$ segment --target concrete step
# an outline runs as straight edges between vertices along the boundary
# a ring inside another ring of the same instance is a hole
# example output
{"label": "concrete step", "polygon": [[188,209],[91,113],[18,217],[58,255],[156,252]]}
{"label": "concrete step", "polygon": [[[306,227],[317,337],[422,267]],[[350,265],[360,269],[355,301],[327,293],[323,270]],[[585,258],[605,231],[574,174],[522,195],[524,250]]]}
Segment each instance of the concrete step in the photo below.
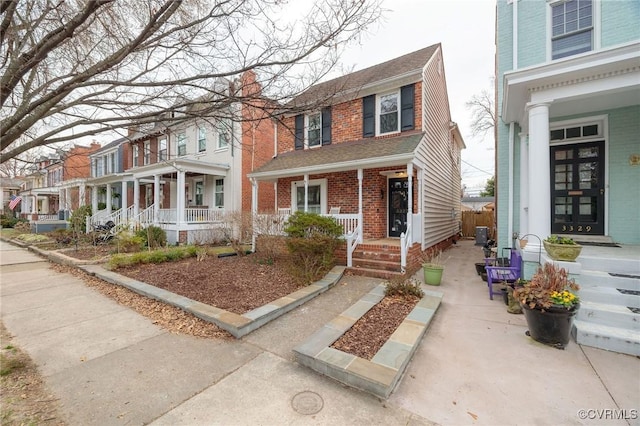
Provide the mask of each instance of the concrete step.
{"label": "concrete step", "polygon": [[631,290],[640,291],[640,278],[634,278],[627,276],[615,276],[607,272],[591,270],[582,270],[581,274],[578,280],[578,284],[585,289],[589,287],[607,287]]}
{"label": "concrete step", "polygon": [[637,331],[612,327],[604,325],[591,323],[576,319],[573,323],[572,335],[578,344],[636,356],[640,356],[640,335]]}
{"label": "concrete step", "polygon": [[640,313],[635,313],[623,306],[582,301],[580,308],[577,314],[576,319],[590,323],[638,331],[640,331]]}
{"label": "concrete step", "polygon": [[[616,254],[602,255],[593,255],[585,254],[583,249],[583,254],[576,260],[579,262],[590,270],[597,271],[603,271],[617,273],[631,274],[640,276],[640,259],[629,259],[612,257]],[[624,250],[622,247],[620,250]]]}
{"label": "concrete step", "polygon": [[365,251],[356,249],[353,254],[352,259],[371,259],[383,261],[389,261],[400,262],[401,256],[399,252],[371,251]]}
{"label": "concrete step", "polygon": [[587,288],[581,288],[578,293],[581,300],[587,302],[589,302],[616,305],[626,307],[640,308],[640,295],[626,294],[619,291],[615,288],[607,287],[589,287]]}

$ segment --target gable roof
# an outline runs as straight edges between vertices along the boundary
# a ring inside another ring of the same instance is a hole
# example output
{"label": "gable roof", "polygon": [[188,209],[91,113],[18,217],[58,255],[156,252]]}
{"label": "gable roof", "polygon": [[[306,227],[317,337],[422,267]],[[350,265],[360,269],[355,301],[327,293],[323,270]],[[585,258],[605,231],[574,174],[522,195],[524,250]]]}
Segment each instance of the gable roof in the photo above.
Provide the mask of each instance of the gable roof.
{"label": "gable roof", "polygon": [[438,43],[379,64],[312,86],[289,103],[288,107],[299,107],[330,98],[336,95],[358,90],[365,86],[372,85],[392,78],[417,72],[421,73],[422,69],[429,60],[440,47],[441,43]]}
{"label": "gable roof", "polygon": [[266,164],[249,173],[248,177],[265,178],[272,178],[288,176],[294,176],[306,173],[319,173],[352,170],[362,167],[381,167],[387,165],[404,164],[414,156],[414,152],[425,134],[424,132],[417,131],[409,133],[407,132],[395,137],[374,139],[369,138],[350,142],[346,142],[324,146],[319,149],[311,149],[290,151],[279,155]]}

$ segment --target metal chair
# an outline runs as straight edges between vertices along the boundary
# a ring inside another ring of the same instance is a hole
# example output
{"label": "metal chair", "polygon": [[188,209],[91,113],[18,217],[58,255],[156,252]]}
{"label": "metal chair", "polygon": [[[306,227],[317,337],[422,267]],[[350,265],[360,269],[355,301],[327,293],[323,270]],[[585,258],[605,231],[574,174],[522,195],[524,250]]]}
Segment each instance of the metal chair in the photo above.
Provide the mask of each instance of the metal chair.
{"label": "metal chair", "polygon": [[509,260],[509,264],[505,266],[497,265],[493,265],[492,262],[496,259],[488,258],[485,259],[485,268],[487,275],[487,282],[490,300],[493,300],[493,295],[499,293],[493,291],[493,283],[514,283],[519,278],[521,278],[522,270],[522,258],[519,252],[515,249],[511,249],[511,254]]}

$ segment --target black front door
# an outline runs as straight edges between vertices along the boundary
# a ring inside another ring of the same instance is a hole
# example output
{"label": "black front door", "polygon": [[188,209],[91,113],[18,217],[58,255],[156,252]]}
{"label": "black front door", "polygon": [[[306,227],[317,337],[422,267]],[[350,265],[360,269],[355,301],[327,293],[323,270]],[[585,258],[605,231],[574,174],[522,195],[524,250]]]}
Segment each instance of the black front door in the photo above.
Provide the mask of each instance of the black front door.
{"label": "black front door", "polygon": [[404,179],[389,179],[389,189],[388,193],[389,207],[389,218],[388,231],[389,237],[400,237],[402,233],[406,231],[407,225],[408,199],[408,181],[405,177]]}
{"label": "black front door", "polygon": [[551,164],[552,232],[558,234],[604,235],[604,142],[592,142],[580,144],[557,146],[551,148]]}

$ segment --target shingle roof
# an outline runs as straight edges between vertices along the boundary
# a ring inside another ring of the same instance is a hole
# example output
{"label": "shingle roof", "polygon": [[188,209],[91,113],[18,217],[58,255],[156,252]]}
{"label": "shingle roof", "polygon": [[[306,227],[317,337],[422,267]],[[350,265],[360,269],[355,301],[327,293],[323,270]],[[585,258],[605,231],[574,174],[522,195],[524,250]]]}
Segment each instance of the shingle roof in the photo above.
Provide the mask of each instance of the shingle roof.
{"label": "shingle roof", "polygon": [[339,167],[341,165],[359,161],[374,160],[380,161],[402,155],[411,156],[422,139],[425,133],[417,131],[409,133],[404,133],[397,137],[376,139],[366,139],[329,145],[314,149],[292,151],[280,154],[269,162],[250,173],[249,176],[273,175],[283,172],[308,168],[313,168],[315,172]]}
{"label": "shingle roof", "polygon": [[310,103],[316,102],[322,99],[327,99],[341,92],[345,92],[358,89],[366,85],[385,80],[393,77],[402,75],[421,70],[441,45],[439,43],[373,66],[346,75],[332,80],[314,85],[292,100],[289,106],[296,106],[300,107]]}

